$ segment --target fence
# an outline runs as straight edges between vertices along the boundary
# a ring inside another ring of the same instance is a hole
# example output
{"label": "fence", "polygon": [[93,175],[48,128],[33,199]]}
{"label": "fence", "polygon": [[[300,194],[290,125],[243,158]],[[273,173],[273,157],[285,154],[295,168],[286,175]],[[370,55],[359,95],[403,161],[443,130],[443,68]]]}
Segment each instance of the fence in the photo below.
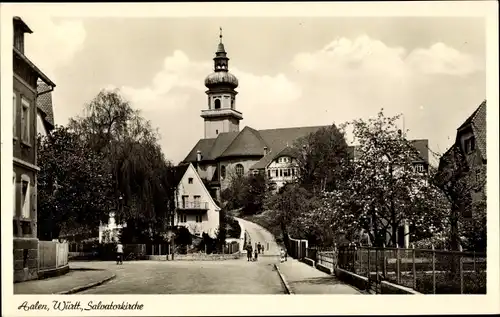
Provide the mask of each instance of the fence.
{"label": "fence", "polygon": [[288,239],[289,243],[287,250],[288,254],[292,257],[297,259],[301,259],[305,257],[306,257],[307,253],[308,245],[308,240],[303,240],[290,238]]}
{"label": "fence", "polygon": [[380,248],[376,247],[357,247],[352,245],[329,250],[309,249],[308,254],[317,262],[332,268],[338,267],[368,278],[369,283],[376,283],[385,280],[392,283],[408,287],[422,293],[431,294],[486,294],[486,253],[450,251],[429,249]]}
{"label": "fence", "polygon": [[[69,243],[70,257],[76,259],[80,258],[106,260],[116,260],[116,246],[114,243],[104,244],[87,244]],[[150,256],[166,256],[172,254],[171,245],[165,243],[157,244],[123,244],[124,250],[123,256],[125,260],[138,260],[150,258]],[[240,244],[235,241],[234,242],[228,243],[224,246],[223,254],[232,254],[240,252]]]}
{"label": "fence", "polygon": [[43,271],[54,270],[68,265],[68,255],[69,251],[67,242],[47,241],[39,241],[38,251],[39,259],[38,263],[39,271]]}

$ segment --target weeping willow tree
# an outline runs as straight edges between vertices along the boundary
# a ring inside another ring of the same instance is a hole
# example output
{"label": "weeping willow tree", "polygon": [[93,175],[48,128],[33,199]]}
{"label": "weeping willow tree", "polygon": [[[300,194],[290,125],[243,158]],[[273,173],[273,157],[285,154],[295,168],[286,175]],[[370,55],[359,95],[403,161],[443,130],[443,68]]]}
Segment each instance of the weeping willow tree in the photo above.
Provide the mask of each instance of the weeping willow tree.
{"label": "weeping willow tree", "polygon": [[101,154],[109,163],[113,181],[115,206],[112,211],[116,220],[127,224],[127,235],[133,240],[153,239],[165,233],[173,210],[174,186],[171,182],[169,175],[172,165],[165,157],[158,143],[159,137],[157,131],[152,128],[149,121],[145,120],[138,111],[133,109],[129,102],[122,97],[118,90],[112,91],[103,90],[90,102],[86,105],[83,115],[70,120],[69,127],[78,134],[90,150]]}

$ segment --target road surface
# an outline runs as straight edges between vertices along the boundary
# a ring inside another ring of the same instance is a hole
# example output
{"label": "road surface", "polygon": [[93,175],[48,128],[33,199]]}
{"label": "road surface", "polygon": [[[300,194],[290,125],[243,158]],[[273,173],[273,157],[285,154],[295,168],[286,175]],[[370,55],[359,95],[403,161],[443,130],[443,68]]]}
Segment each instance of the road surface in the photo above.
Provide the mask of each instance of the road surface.
{"label": "road surface", "polygon": [[[248,233],[253,247],[255,247],[255,244],[259,242],[263,245],[266,246],[265,255],[269,255],[278,256],[280,249],[277,244],[273,235],[268,231],[262,227],[252,222],[239,218],[234,218],[238,220]],[[267,249],[267,244],[269,244],[269,249]]]}
{"label": "road surface", "polygon": [[90,289],[78,294],[283,294],[284,290],[278,275],[275,270],[273,258],[262,258],[255,262],[247,262],[246,257],[236,260],[212,261],[127,261],[117,266],[115,262],[98,262],[72,263],[72,266],[78,266],[108,269],[116,273],[116,278],[100,286]]}
{"label": "road surface", "polygon": [[72,263],[72,266],[77,266],[109,269],[116,273],[116,278],[107,283],[79,294],[283,294],[284,290],[278,274],[275,269],[274,264],[278,262],[279,249],[272,235],[260,226],[242,219],[236,219],[242,223],[249,235],[253,245],[258,242],[265,246],[269,243],[269,249],[265,251],[264,256],[260,256],[258,262],[248,262],[245,255],[235,260],[211,261],[127,261],[122,265],[118,266],[113,262],[92,262]]}

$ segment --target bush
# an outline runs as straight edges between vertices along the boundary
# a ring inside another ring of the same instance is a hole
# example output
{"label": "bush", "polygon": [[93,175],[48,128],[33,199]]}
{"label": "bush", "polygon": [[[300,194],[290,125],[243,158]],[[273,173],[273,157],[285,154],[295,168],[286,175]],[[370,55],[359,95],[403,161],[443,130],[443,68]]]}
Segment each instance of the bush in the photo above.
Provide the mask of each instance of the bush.
{"label": "bush", "polygon": [[192,244],[192,236],[188,228],[182,226],[177,229],[177,230],[175,238],[175,244],[181,246],[187,246]]}

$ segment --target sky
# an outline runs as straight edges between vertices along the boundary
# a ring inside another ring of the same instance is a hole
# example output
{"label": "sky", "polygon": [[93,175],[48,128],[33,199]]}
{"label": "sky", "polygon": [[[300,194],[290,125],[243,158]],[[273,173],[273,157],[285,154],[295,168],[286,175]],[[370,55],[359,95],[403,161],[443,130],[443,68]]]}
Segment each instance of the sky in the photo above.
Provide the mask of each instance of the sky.
{"label": "sky", "polygon": [[53,95],[56,124],[65,125],[70,117],[82,114],[84,105],[104,89],[119,88],[123,95],[160,132],[160,143],[166,158],[176,163],[182,160],[203,135],[203,120],[199,115],[207,106],[204,78],[213,71],[213,58],[219,39],[219,27],[223,27],[223,40],[229,59],[229,69],[239,80],[236,109],[244,115],[239,129],[248,126],[257,129],[338,124],[355,119],[374,117],[382,107],[386,115],[403,114],[408,138],[429,140],[431,150],[442,154],[453,144],[457,127],[486,99],[485,25],[483,18],[435,17],[285,17],[127,18],[53,18],[27,13],[23,18],[35,33],[26,35],[26,55],[57,84]]}

